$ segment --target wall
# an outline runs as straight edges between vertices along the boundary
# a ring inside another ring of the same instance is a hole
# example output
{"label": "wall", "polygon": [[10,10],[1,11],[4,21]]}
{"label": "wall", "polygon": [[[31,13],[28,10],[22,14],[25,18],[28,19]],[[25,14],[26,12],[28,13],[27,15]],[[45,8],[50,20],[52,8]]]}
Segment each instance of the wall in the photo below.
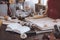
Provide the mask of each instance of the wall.
{"label": "wall", "polygon": [[[38,2],[38,0],[31,0],[33,1],[29,0],[25,0],[25,4],[29,6],[35,10],[35,4],[39,3]],[[47,6],[47,0],[41,0],[41,4]]]}

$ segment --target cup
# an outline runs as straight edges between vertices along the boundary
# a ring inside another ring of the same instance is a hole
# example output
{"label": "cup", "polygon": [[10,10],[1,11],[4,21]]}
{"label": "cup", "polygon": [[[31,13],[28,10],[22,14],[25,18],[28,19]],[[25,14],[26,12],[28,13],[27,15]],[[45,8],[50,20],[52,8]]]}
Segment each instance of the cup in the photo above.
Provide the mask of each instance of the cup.
{"label": "cup", "polygon": [[19,36],[23,39],[27,38],[27,35],[24,33],[23,33]]}

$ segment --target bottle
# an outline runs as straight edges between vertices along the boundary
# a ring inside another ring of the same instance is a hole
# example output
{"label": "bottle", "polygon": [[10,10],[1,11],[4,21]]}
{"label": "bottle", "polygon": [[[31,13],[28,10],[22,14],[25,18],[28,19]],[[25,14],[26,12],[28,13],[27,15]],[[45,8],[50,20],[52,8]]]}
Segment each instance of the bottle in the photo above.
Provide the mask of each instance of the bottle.
{"label": "bottle", "polygon": [[57,25],[54,25],[54,28],[55,32],[59,32],[58,27]]}

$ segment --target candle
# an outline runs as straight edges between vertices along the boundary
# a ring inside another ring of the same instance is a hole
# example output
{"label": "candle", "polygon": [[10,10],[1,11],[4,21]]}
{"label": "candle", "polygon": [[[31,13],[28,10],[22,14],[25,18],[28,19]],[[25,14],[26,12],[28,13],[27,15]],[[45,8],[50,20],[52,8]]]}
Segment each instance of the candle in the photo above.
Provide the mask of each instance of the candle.
{"label": "candle", "polygon": [[2,23],[3,23],[1,19],[0,20],[0,28],[1,30]]}

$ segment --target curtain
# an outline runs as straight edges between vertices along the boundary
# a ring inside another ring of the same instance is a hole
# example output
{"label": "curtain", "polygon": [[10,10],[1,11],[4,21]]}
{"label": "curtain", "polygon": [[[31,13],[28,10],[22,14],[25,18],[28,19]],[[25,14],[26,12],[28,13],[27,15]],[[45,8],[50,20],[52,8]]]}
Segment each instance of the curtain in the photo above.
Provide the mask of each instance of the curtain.
{"label": "curtain", "polygon": [[50,17],[56,19],[60,18],[60,7],[59,3],[60,5],[60,0],[48,0],[48,12],[47,10],[48,17]]}

